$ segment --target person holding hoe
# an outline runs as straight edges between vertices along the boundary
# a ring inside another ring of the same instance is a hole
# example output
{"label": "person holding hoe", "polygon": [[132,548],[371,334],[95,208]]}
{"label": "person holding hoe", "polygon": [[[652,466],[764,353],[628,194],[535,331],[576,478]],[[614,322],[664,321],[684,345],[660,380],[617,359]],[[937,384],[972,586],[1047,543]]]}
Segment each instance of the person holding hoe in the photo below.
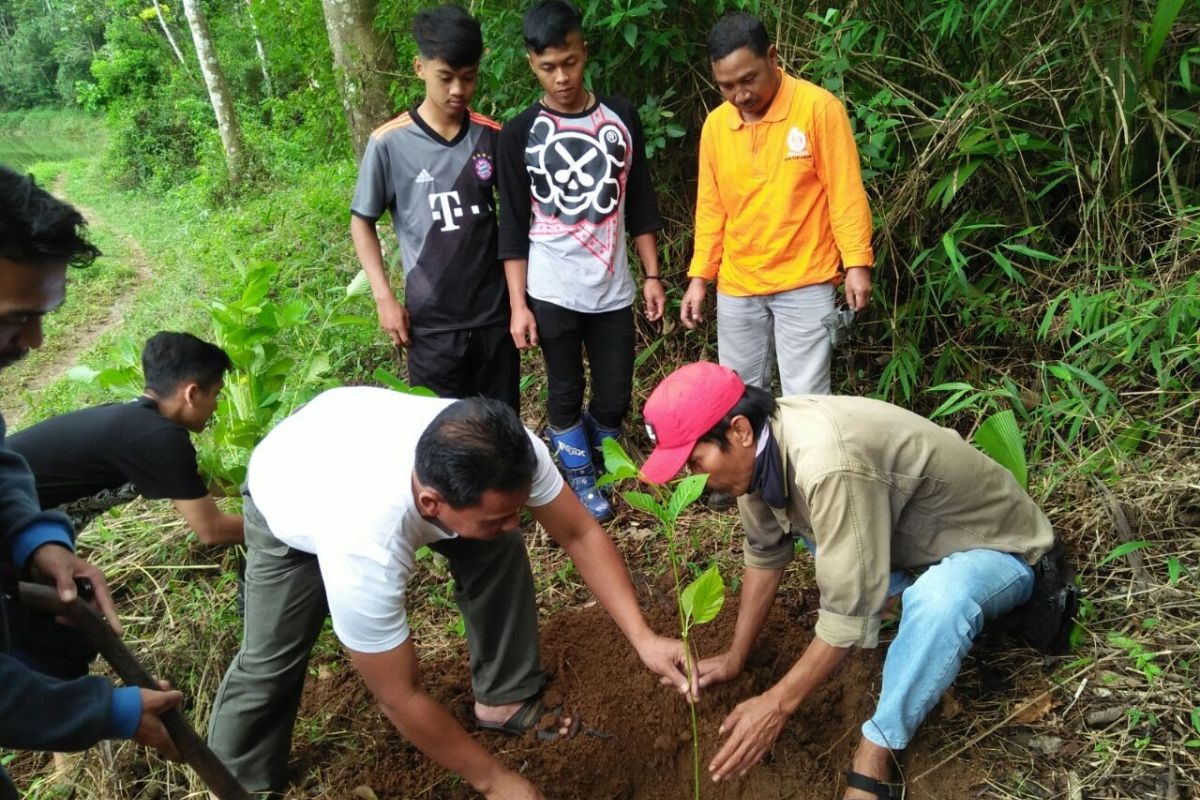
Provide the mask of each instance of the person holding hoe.
{"label": "person holding hoe", "polygon": [[[9,654],[6,592],[12,579],[36,579],[55,584],[61,602],[79,602],[78,578],[90,582],[98,609],[118,635],[122,630],[103,573],[75,554],[74,531],[66,514],[40,509],[30,468],[5,442],[4,420],[0,416],[0,579],[0,737],[0,747],[27,750],[81,750],[106,739],[133,739],[173,757],[178,754],[158,715],[183,703],[182,693],[115,686],[110,679],[92,675],[64,681],[37,672]],[[100,253],[83,235],[85,223],[78,211],[37,186],[33,179],[0,166],[0,369],[10,366],[43,343],[42,318],[64,302],[68,264],[87,265]],[[18,800],[17,790],[0,765],[0,800]]]}
{"label": "person holding hoe", "polygon": [[546,678],[539,661],[537,614],[531,569],[518,525],[523,506],[572,559],[588,587],[628,638],[645,666],[689,694],[683,642],[658,636],[645,623],[619,551],[558,474],[547,448],[504,402],[479,397],[455,401],[415,396],[372,387],[351,387],[325,391],[271,431],[251,456],[244,507],[247,550],[244,640],[217,692],[209,735],[211,747],[250,791],[281,791],[286,783],[289,748],[310,652],[328,614],[355,668],[403,738],[492,800],[540,800],[542,793],[520,774],[506,768],[463,729],[452,714],[424,691],[407,609],[406,588],[419,548],[428,546],[448,559],[465,625],[474,695],[473,726],[483,730],[518,736],[536,728],[541,738],[573,735],[580,723],[543,706],[541,697]]}
{"label": "person holding hoe", "polygon": [[867,398],[812,395],[775,398],[743,380],[733,370],[707,361],[684,365],[659,383],[642,411],[656,446],[641,470],[646,481],[665,483],[685,467],[708,476],[708,484],[737,496],[745,537],[741,601],[732,641],[724,652],[699,661],[699,688],[730,680],[743,671],[796,546],[790,530],[815,542],[815,570],[821,603],[812,641],[787,673],[766,692],[738,704],[721,725],[727,740],[708,765],[713,780],[741,777],[765,756],[791,716],[855,648],[876,647],[892,569],[920,572],[903,594],[899,628],[884,661],[881,693],[874,715],[862,725],[860,742],[848,774],[845,800],[900,798],[894,767],[922,721],[956,677],[962,660],[985,622],[1019,609],[1020,630],[1029,642],[1053,653],[1065,650],[1075,606],[1074,585],[1047,518],[1009,472],[949,430],[891,404]]}

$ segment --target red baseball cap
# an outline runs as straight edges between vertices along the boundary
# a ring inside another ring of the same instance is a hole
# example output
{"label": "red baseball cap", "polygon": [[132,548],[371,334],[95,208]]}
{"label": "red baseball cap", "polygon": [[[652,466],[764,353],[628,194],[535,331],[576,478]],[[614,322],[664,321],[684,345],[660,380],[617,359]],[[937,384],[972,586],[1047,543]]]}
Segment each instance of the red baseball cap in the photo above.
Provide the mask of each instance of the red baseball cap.
{"label": "red baseball cap", "polygon": [[710,362],[702,361],[685,365],[667,376],[654,390],[645,404],[643,414],[648,432],[656,447],[641,468],[643,479],[661,485],[672,479],[683,467],[699,439],[727,414],[743,396],[745,388],[743,381],[734,370]]}

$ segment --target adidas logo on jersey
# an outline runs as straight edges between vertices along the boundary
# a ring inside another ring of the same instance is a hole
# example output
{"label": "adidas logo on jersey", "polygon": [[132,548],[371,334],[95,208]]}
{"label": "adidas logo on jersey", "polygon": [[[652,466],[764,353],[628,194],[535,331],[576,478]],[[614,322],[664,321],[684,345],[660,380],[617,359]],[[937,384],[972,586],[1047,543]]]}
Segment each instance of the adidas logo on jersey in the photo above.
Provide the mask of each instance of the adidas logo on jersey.
{"label": "adidas logo on jersey", "polygon": [[434,178],[426,169],[422,169],[418,176],[414,179],[417,184],[433,182]]}

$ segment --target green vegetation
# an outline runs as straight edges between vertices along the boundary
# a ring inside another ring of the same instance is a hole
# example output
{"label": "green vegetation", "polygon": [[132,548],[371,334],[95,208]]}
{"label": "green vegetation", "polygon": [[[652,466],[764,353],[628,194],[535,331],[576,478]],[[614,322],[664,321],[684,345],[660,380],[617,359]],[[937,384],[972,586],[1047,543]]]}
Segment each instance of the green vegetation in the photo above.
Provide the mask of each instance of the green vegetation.
{"label": "green vegetation", "polygon": [[104,144],[103,129],[97,130],[99,123],[95,115],[72,110],[41,108],[27,111],[0,111],[0,162],[16,169],[27,169],[39,162],[63,161],[97,155],[102,151]]}
{"label": "green vegetation", "polygon": [[[1011,469],[1048,512],[1075,558],[1085,593],[1074,662],[1056,672],[1059,711],[1028,724],[1081,742],[1079,756],[1020,758],[993,789],[1005,796],[1028,796],[1037,784],[1114,796],[1151,793],[1168,762],[1179,779],[1200,780],[1200,712],[1195,708],[1196,576],[1200,568],[1196,376],[1200,370],[1200,8],[1177,0],[1042,3],[885,0],[832,7],[730,1],[584,0],[594,88],[626,94],[641,110],[667,228],[660,243],[670,307],[664,326],[641,323],[634,410],[660,377],[684,361],[715,356],[715,329],[684,330],[675,323],[689,252],[694,155],[700,123],[720,98],[710,83],[702,44],[709,26],[725,9],[748,8],[767,15],[785,67],[845,97],[854,124],[876,221],[875,301],[834,373],[839,391],[880,396],[954,426]],[[47,347],[1,379],[3,409],[14,426],[137,390],[136,347],[163,326],[220,338],[239,361],[214,426],[199,442],[210,474],[234,484],[255,439],[297,404],[334,382],[396,384],[402,371],[355,284],[357,268],[347,232],[347,206],[356,176],[319,2],[284,0],[204,4],[250,148],[249,179],[233,190],[181,8],[162,2],[162,19],[142,0],[14,0],[0,6],[0,160],[26,168],[87,212],[106,258],[73,275],[68,306],[50,319]],[[234,557],[202,551],[158,504],[137,504],[100,520],[83,540],[118,588],[132,642],[193,699],[200,726],[236,638]],[[475,3],[488,43],[476,107],[502,121],[537,96],[519,41],[520,2]],[[693,550],[683,561],[657,537],[621,541],[634,570],[717,558],[735,570],[733,518],[709,516],[691,523]],[[396,110],[418,98],[407,28],[416,4],[382,0],[374,27],[394,43],[399,74],[388,77]],[[536,540],[531,547],[540,594],[550,608],[585,600],[561,553]],[[410,586],[420,636],[454,630],[453,611],[421,597],[445,598],[446,576],[435,570]],[[1008,713],[980,708],[963,720],[939,721],[939,742],[972,741]],[[530,423],[543,413],[536,355],[522,386]],[[161,788],[190,780],[154,761],[137,767]],[[1046,681],[1025,652],[1015,670],[1040,688]],[[811,573],[790,571],[783,592],[811,587]],[[1089,712],[1120,709],[1109,723],[1084,724]],[[162,31],[166,26],[184,51],[181,64]],[[15,768],[30,776],[38,767],[18,757]],[[311,795],[345,789],[310,784]],[[118,797],[101,781],[95,796]]]}

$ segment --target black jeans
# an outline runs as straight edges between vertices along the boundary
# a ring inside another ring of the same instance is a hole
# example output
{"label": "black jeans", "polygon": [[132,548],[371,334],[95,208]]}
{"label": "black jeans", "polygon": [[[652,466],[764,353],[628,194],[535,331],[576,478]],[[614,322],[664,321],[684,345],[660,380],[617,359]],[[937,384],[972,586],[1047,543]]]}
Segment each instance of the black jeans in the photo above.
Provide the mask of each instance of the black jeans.
{"label": "black jeans", "polygon": [[632,306],[610,312],[598,313],[576,312],[554,304],[530,298],[529,303],[537,324],[539,342],[546,364],[548,388],[548,413],[550,426],[562,430],[579,421],[583,405],[585,348],[590,369],[591,387],[590,413],[602,427],[619,429],[628,411],[631,400],[634,353],[634,326]]}
{"label": "black jeans", "polygon": [[414,332],[407,355],[410,385],[429,388],[442,398],[464,398],[478,395],[503,401],[519,413],[519,384],[520,358],[507,325],[481,327],[452,331]]}

